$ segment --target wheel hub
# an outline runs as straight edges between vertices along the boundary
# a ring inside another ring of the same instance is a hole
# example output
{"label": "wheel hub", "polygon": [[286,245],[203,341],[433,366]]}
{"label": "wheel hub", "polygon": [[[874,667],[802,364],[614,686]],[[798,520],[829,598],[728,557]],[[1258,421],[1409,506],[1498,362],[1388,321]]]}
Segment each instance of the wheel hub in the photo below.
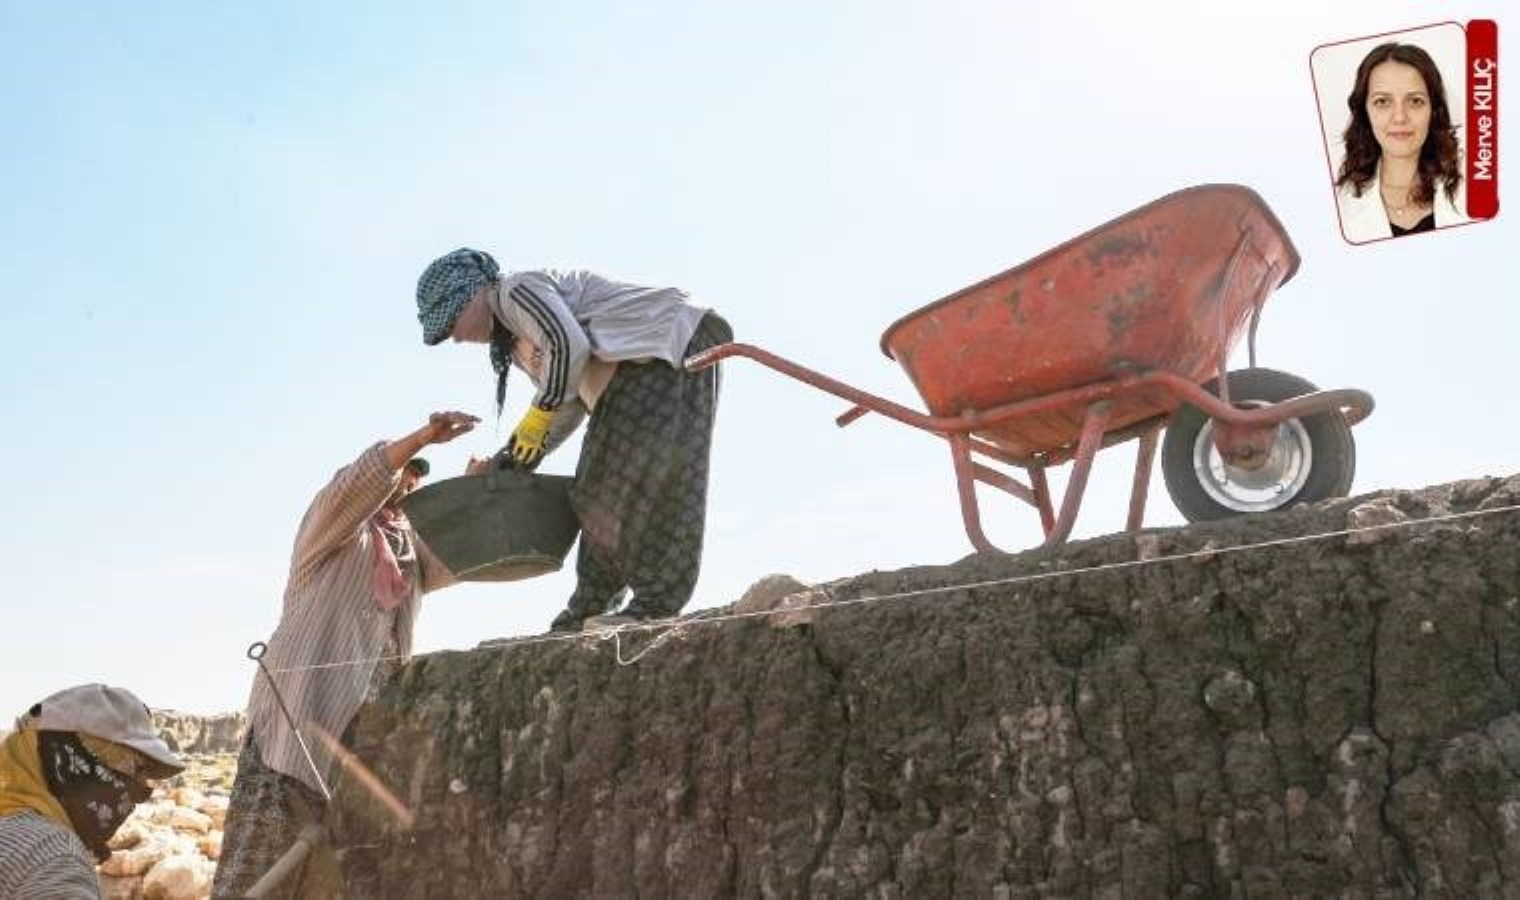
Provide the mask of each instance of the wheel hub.
{"label": "wheel hub", "polygon": [[1257,512],[1278,509],[1292,501],[1307,482],[1313,463],[1312,446],[1306,431],[1298,419],[1293,418],[1260,432],[1267,440],[1250,442],[1253,453],[1223,455],[1216,445],[1216,423],[1210,419],[1200,430],[1194,443],[1193,466],[1200,486],[1216,502],[1229,509],[1240,512]]}

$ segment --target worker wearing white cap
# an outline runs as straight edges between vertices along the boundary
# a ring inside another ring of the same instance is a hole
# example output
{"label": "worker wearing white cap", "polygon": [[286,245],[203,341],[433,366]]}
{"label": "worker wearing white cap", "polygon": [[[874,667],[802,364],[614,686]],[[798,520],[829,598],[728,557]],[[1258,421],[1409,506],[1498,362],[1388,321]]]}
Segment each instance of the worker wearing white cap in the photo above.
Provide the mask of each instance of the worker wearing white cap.
{"label": "worker wearing white cap", "polygon": [[0,742],[0,898],[47,898],[59,900],[100,897],[100,884],[94,866],[111,856],[107,842],[136,806],[152,795],[152,781],[177,775],[185,766],[156,734],[147,705],[126,689],[88,683],[55,693],[36,704],[15,722],[16,731]]}

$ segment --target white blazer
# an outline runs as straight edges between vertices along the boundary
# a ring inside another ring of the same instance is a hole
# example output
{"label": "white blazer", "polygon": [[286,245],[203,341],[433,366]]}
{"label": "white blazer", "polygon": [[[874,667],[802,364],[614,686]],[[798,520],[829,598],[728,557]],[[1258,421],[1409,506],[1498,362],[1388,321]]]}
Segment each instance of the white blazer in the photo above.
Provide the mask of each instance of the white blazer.
{"label": "white blazer", "polygon": [[[1393,236],[1381,196],[1380,169],[1359,197],[1353,195],[1353,187],[1348,184],[1337,190],[1337,202],[1342,233],[1348,242],[1357,244]],[[1436,229],[1471,221],[1465,213],[1465,181],[1458,186],[1455,201],[1449,199],[1441,186],[1437,186],[1433,203]]]}

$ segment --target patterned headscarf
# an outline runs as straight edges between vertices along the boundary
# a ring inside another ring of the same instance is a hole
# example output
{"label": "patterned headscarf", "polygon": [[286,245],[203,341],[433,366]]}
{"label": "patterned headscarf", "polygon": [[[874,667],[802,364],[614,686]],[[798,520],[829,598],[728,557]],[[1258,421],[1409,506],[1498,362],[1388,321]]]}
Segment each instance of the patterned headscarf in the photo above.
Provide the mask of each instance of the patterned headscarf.
{"label": "patterned headscarf", "polygon": [[14,732],[0,742],[0,817],[31,810],[74,832],[100,862],[110,857],[109,839],[137,805],[147,799],[153,791],[143,778],[150,761],[130,748],[83,733],[31,729]]}
{"label": "patterned headscarf", "polygon": [[86,747],[80,734],[69,732],[41,731],[38,735],[38,748],[41,765],[49,790],[66,812],[74,832],[95,855],[100,863],[112,856],[108,841],[137,805],[149,799],[153,790],[141,780],[112,769]]}
{"label": "patterned headscarf", "polygon": [[500,276],[500,267],[488,253],[468,248],[460,248],[433,261],[419,277],[416,293],[419,321],[422,326],[424,344],[436,345],[449,335],[460,312],[477,290]]}
{"label": "patterned headscarf", "polygon": [[72,827],[67,813],[54,795],[50,792],[43,772],[38,743],[38,732],[31,730],[14,731],[0,742],[0,817],[31,810],[66,828]]}

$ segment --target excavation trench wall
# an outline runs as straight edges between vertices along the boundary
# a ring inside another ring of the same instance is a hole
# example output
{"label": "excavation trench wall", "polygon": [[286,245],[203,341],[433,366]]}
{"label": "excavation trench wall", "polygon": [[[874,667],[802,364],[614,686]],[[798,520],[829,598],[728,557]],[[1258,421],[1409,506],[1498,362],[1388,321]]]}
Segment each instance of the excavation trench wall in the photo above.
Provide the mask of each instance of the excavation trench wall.
{"label": "excavation trench wall", "polygon": [[[410,830],[347,780],[333,822],[351,892],[376,897],[558,896],[1112,897],[1350,895],[1520,896],[1520,513],[1502,511],[1419,526],[1408,521],[1520,505],[1520,477],[1374,495],[1217,525],[1094,540],[1050,552],[970,557],[954,565],[872,573],[828,586],[831,599],[887,598],[810,614],[811,622],[692,624],[630,665],[618,664],[615,642],[589,639],[433,654],[415,659],[361,716],[353,733],[356,752],[417,816]],[[649,644],[645,634],[621,641],[626,656]],[[1298,541],[1353,526],[1375,530]]]}

